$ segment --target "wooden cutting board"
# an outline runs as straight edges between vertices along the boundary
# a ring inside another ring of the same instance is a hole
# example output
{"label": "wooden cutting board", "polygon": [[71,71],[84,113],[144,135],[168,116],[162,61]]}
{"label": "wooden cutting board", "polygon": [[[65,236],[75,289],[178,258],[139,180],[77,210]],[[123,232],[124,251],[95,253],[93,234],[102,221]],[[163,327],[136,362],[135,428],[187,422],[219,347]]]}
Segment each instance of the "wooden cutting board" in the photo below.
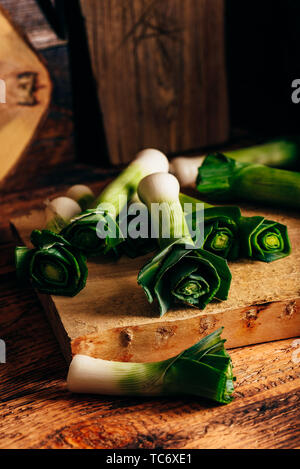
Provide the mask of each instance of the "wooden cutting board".
{"label": "wooden cutting board", "polygon": [[[228,348],[293,337],[300,335],[300,217],[295,214],[284,215],[280,212],[262,209],[258,210],[244,209],[242,214],[250,216],[260,214],[268,218],[287,224],[292,245],[292,254],[288,257],[269,264],[263,262],[243,260],[230,263],[233,279],[228,300],[223,302],[213,302],[202,311],[184,306],[174,309],[166,314],[163,318],[159,318],[157,307],[148,303],[142,289],[137,284],[136,279],[138,271],[146,261],[147,257],[131,260],[125,257],[114,263],[101,257],[88,262],[89,273],[86,288],[73,298],[38,294],[68,362],[74,353],[81,353],[106,359],[124,361],[156,361],[175,355],[217,328],[224,326],[223,337],[227,339]],[[30,246],[29,237],[33,228],[43,228],[44,216],[42,211],[33,211],[18,218],[12,219],[12,225],[24,243]]]}

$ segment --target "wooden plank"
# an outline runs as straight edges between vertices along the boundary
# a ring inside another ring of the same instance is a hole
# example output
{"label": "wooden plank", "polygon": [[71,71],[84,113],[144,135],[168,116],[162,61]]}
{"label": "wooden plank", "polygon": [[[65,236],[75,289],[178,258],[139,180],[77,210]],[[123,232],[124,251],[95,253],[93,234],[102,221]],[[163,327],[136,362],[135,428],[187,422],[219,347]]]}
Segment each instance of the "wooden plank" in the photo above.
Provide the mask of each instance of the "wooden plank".
{"label": "wooden plank", "polygon": [[9,13],[13,19],[24,31],[30,41],[36,49],[44,49],[46,48],[64,44],[66,42],[59,39],[47,21],[37,4],[36,0],[1,0],[1,4]]}
{"label": "wooden plank", "polygon": [[1,102],[0,125],[0,138],[1,142],[0,161],[0,184],[4,184],[5,180],[15,169],[17,163],[23,155],[31,142],[49,107],[52,87],[48,72],[41,60],[8,18],[4,10],[0,6],[0,78],[5,85],[4,102]]}
{"label": "wooden plank", "polygon": [[[158,317],[156,308],[147,302],[144,293],[136,281],[138,271],[146,261],[146,257],[133,260],[124,257],[114,263],[104,259],[89,260],[89,275],[86,288],[73,298],[39,295],[67,360],[69,361],[72,353],[82,353],[96,357],[127,361],[152,361],[164,359],[180,352],[220,326],[224,326],[224,335],[227,339],[228,347],[237,347],[251,344],[297,336],[300,332],[300,247],[299,243],[300,223],[299,216],[291,214],[287,215],[274,211],[246,209],[243,213],[251,216],[259,213],[268,218],[287,224],[293,249],[292,255],[270,264],[245,260],[230,263],[233,279],[228,301],[222,302],[213,302],[203,311],[183,306],[174,308],[162,318]],[[31,229],[43,226],[43,212],[33,210],[31,213],[11,220],[23,241],[28,244]]]}
{"label": "wooden plank", "polygon": [[168,153],[182,151],[222,142],[228,138],[229,127],[224,45],[224,0],[218,0],[143,0],[127,0],[123,2],[116,0],[80,0],[86,25],[93,68],[98,87],[98,93],[102,111],[111,161],[117,163],[130,161],[139,149],[146,147],[156,147]]}
{"label": "wooden plank", "polygon": [[73,395],[67,391],[65,381],[67,367],[59,352],[54,339],[32,292],[18,288],[13,283],[4,285],[6,296],[6,305],[2,302],[2,316],[15,307],[15,320],[3,337],[7,344],[8,355],[6,364],[0,365],[0,448],[103,448],[108,449],[161,448],[294,448],[300,445],[299,416],[300,388],[299,365],[295,361],[297,348],[293,347],[294,339],[231,350],[231,354],[237,379],[235,387],[235,400],[229,406],[215,406],[201,399],[189,398],[120,398],[116,397]]}

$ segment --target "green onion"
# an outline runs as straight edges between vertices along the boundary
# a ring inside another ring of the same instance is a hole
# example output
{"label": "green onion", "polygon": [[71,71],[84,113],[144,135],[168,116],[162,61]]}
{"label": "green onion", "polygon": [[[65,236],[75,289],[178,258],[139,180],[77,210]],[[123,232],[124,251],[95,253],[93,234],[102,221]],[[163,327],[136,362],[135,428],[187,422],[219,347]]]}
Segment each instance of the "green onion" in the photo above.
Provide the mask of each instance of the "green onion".
{"label": "green onion", "polygon": [[46,230],[34,230],[31,235],[31,241],[35,248],[31,249],[23,246],[17,247],[15,252],[17,273],[19,280],[31,283],[39,292],[56,295],[71,296],[75,296],[78,292],[84,288],[88,272],[86,264],[86,258],[61,236]]}
{"label": "green onion", "polygon": [[124,208],[135,194],[140,180],[145,176],[154,172],[164,171],[168,172],[168,161],[165,155],[158,151],[150,148],[139,153],[134,161],[110,184],[105,188],[94,202],[94,208],[88,209],[79,216],[72,219],[70,224],[64,228],[61,234],[74,246],[83,252],[88,256],[94,256],[103,253],[105,254],[111,251],[119,255],[119,245],[125,241],[119,226],[118,217]]}
{"label": "green onion", "polygon": [[271,168],[263,165],[255,164],[241,163],[221,154],[210,154],[206,158],[203,164],[199,169],[197,181],[197,188],[201,195],[206,196],[213,200],[219,201],[232,200],[242,200],[267,204],[275,207],[300,208],[300,173]]}
{"label": "green onion", "polygon": [[[291,247],[286,226],[275,221],[267,220],[263,216],[243,217],[238,207],[229,207],[225,206],[215,207],[184,194],[180,194],[180,201],[183,208],[185,204],[191,204],[193,208],[186,216],[188,224],[192,233],[197,231],[195,212],[196,212],[196,204],[204,203],[204,233],[203,244],[199,246],[208,251],[230,260],[234,260],[243,257],[268,262],[283,258],[289,255],[291,251]],[[196,235],[197,240],[202,236]]]}
{"label": "green onion", "polygon": [[[260,164],[277,168],[296,169],[300,167],[300,139],[296,137],[282,137],[259,145],[222,152],[227,156],[239,162],[244,163]],[[198,156],[196,157],[177,157],[172,159],[170,163],[170,172],[176,176],[179,181],[181,187],[195,186],[198,173],[198,169],[203,163],[205,156]]]}
{"label": "green onion", "polygon": [[[176,303],[185,303],[191,306],[203,309],[214,298],[221,300],[227,299],[231,280],[231,275],[226,260],[202,249],[196,249],[190,235],[179,199],[179,184],[176,178],[170,174],[157,173],[143,179],[140,184],[138,190],[139,197],[147,206],[151,214],[152,223],[155,227],[160,250],[140,271],[138,275],[138,282],[143,288],[150,303],[156,298],[158,301],[161,317]],[[153,210],[153,204],[161,203],[162,217],[159,212]],[[169,230],[165,230],[168,224]]]}
{"label": "green onion", "polygon": [[137,363],[107,361],[82,355],[75,355],[70,365],[67,379],[68,389],[75,393],[89,393],[109,395],[148,396],[165,395],[191,395],[212,400],[222,404],[227,404],[231,402],[234,389],[234,378],[232,370],[232,361],[224,346],[224,341],[220,336],[223,329],[219,329],[201,340],[195,345],[175,357],[159,362]]}

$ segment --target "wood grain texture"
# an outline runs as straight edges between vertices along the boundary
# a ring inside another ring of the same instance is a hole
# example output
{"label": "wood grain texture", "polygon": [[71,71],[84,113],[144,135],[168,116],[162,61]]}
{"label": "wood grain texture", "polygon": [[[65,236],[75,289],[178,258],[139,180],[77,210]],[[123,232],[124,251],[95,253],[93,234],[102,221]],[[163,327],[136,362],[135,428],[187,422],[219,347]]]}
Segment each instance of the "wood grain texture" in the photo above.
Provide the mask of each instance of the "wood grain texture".
{"label": "wood grain texture", "polygon": [[228,136],[228,114],[227,91],[224,57],[224,0],[163,0],[126,0],[121,2],[117,0],[80,0],[88,34],[89,44],[94,73],[98,86],[99,99],[104,118],[104,123],[112,163],[129,162],[139,149],[146,147],[156,147],[168,153],[186,150],[225,141]]}
{"label": "wood grain texture", "polygon": [[4,10],[0,9],[0,76],[5,84],[5,103],[1,103],[0,124],[0,138],[1,142],[0,165],[0,183],[5,185],[5,180],[14,170],[17,163],[24,154],[49,108],[52,86],[48,72],[44,64],[8,18]]}
{"label": "wood grain texture", "polygon": [[30,290],[17,289],[13,280],[5,282],[5,304],[1,288],[2,313],[11,314],[11,322],[2,336],[6,341],[8,352],[7,365],[0,365],[0,389],[1,393],[0,412],[0,448],[112,448],[116,449],[137,448],[292,448],[300,445],[299,412],[300,382],[299,365],[293,362],[293,339],[232,350],[231,354],[237,379],[234,402],[226,407],[216,406],[204,400],[184,398],[160,399],[115,398],[100,396],[79,396],[70,394],[66,389],[65,380],[67,371],[65,363],[58,350],[55,340],[35,298]]}
{"label": "wood grain texture", "polygon": [[39,8],[35,0],[0,0],[0,4],[7,10],[13,19],[24,31],[35,48],[39,49],[43,49],[45,48],[63,44],[65,41],[60,40],[49,25]]}
{"label": "wood grain texture", "polygon": [[[116,262],[103,258],[88,261],[89,274],[86,287],[74,298],[44,295],[39,295],[54,331],[57,336],[67,360],[71,359],[72,354],[81,353],[110,360],[129,361],[158,361],[176,355],[219,327],[223,326],[228,348],[237,347],[300,335],[300,246],[299,242],[300,228],[300,218],[296,215],[275,214],[261,209],[252,210],[246,209],[242,214],[251,216],[261,214],[268,219],[274,219],[287,225],[292,245],[292,254],[288,257],[269,264],[256,261],[242,260],[230,263],[232,275],[232,284],[227,301],[210,303],[204,311],[184,306],[177,306],[160,319],[158,315],[156,305],[149,304],[141,287],[137,285],[137,273],[151,255],[133,260],[124,256]],[[43,228],[45,219],[43,211],[35,211],[11,221],[24,243],[30,246],[29,236],[34,228]]]}

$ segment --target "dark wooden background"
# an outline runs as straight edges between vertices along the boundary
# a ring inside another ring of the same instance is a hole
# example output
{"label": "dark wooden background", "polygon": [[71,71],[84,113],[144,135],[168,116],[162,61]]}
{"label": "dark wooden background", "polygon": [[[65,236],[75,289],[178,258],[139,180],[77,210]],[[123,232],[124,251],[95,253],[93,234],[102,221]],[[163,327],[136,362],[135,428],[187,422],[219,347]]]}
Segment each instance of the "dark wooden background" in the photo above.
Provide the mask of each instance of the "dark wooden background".
{"label": "dark wooden background", "polygon": [[[30,0],[0,0],[20,21],[32,38],[37,30],[42,31],[43,41],[35,39],[35,43],[46,60],[54,83],[54,94],[48,118],[38,134],[14,179],[9,181],[0,196],[0,337],[5,340],[7,348],[7,364],[0,364],[0,448],[239,448],[300,448],[299,410],[300,392],[300,374],[293,339],[238,349],[231,351],[237,381],[234,402],[227,407],[217,406],[199,399],[145,399],[113,398],[98,396],[75,396],[67,391],[65,382],[67,367],[35,293],[16,283],[13,253],[16,243],[9,226],[9,218],[39,207],[44,199],[63,192],[71,184],[78,182],[88,183],[98,191],[118,170],[91,166],[75,160],[73,115],[66,44],[56,39],[41,17],[38,26],[34,24],[38,17],[33,13],[34,3]],[[236,145],[257,140],[252,134],[237,132],[230,143]]]}

